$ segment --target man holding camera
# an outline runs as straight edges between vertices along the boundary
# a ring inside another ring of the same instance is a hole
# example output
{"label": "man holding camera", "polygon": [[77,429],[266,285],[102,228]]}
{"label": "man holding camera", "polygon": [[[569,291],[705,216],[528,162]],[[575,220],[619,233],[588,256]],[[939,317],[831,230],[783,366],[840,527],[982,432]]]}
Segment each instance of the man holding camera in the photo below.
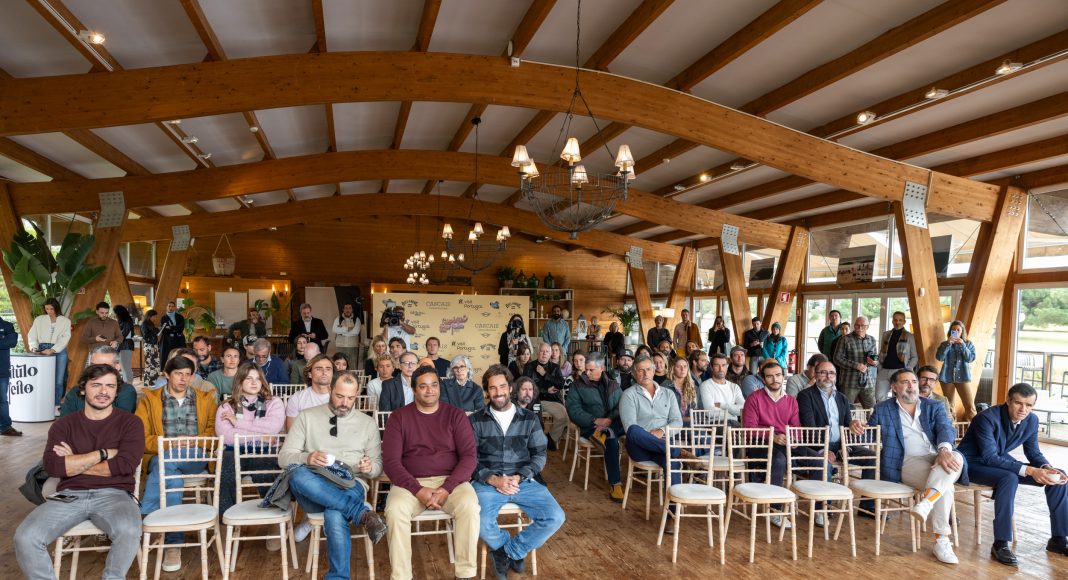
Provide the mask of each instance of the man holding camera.
{"label": "man holding camera", "polygon": [[875,405],[874,386],[875,369],[877,364],[875,338],[867,334],[869,322],[865,316],[858,316],[855,321],[852,333],[841,336],[832,362],[840,368],[839,386],[849,403],[853,403],[858,397],[863,408],[870,409]]}
{"label": "man holding camera", "polygon": [[391,305],[383,312],[380,323],[383,339],[389,343],[395,338],[399,338],[404,341],[405,348],[411,348],[411,342],[412,336],[416,331],[415,327],[405,318],[405,310],[403,306],[399,305]]}

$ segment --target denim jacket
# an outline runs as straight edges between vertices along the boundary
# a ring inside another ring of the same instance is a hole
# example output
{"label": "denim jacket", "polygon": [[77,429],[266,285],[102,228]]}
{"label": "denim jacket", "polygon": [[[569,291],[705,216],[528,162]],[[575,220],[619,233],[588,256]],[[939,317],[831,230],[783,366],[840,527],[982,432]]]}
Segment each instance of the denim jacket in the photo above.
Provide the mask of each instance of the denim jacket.
{"label": "denim jacket", "polygon": [[939,374],[940,383],[967,383],[971,381],[971,374],[970,365],[975,359],[976,355],[974,344],[966,340],[958,344],[943,341],[938,348],[936,354],[936,359],[944,362]]}

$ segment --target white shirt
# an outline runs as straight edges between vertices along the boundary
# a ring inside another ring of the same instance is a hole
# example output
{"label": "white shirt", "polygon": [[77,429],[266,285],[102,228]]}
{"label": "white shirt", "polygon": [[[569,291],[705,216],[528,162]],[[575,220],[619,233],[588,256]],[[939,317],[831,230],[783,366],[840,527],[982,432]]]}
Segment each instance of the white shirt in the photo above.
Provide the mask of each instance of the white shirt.
{"label": "white shirt", "polygon": [[489,408],[492,415],[501,427],[503,433],[507,434],[508,429],[515,416],[516,412],[515,404],[510,404],[507,410],[503,411],[498,411],[491,406]]}
{"label": "white shirt", "polygon": [[[351,348],[357,346],[362,326],[361,321],[357,318],[346,319],[342,316],[338,316],[333,323],[333,331],[335,334],[335,347]],[[351,321],[352,325],[351,329],[347,328],[345,321]]]}
{"label": "white shirt", "polygon": [[723,384],[717,382],[711,378],[699,384],[700,402],[705,409],[714,409],[717,403],[735,420],[739,419],[743,410],[745,399],[740,388],[737,384],[724,380]]}
{"label": "white shirt", "polygon": [[[905,457],[933,455],[937,452],[924,430],[921,422],[923,398],[917,404],[914,417],[901,406],[900,401],[897,402],[902,429]],[[950,448],[949,443],[940,446]]]}
{"label": "white shirt", "polygon": [[318,406],[323,405],[329,402],[330,395],[329,391],[322,394],[315,392],[310,386],[299,391],[290,397],[286,409],[286,417],[297,417],[302,410]]}
{"label": "white shirt", "polygon": [[367,386],[367,394],[377,401],[380,397],[382,389],[382,379],[377,376],[376,378],[369,380]]}
{"label": "white shirt", "polygon": [[414,402],[414,392],[409,380],[402,375],[398,375],[401,381],[403,391],[404,395],[405,405],[410,404]]}
{"label": "white shirt", "polygon": [[411,335],[405,331],[401,325],[394,326],[386,326],[386,335],[385,339],[388,344],[391,339],[395,337],[399,337],[403,340],[407,350],[415,350],[411,342]]}

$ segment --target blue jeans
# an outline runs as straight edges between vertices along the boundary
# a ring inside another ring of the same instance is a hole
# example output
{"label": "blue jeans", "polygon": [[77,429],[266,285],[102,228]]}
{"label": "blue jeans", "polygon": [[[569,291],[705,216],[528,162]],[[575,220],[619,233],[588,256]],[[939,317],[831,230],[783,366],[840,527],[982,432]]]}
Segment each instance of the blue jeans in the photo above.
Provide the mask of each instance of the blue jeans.
{"label": "blue jeans", "polygon": [[56,366],[55,371],[55,406],[60,406],[61,402],[66,390],[67,367],[68,361],[68,354],[65,348],[64,350],[55,353],[55,362]]}
{"label": "blue jeans", "polygon": [[[666,459],[666,448],[664,439],[659,438],[637,425],[632,425],[627,431],[626,448],[632,461],[652,461],[656,463],[667,472]],[[677,472],[672,472],[671,485],[680,484],[681,478]],[[674,463],[673,468],[678,469]]]}
{"label": "blue jeans", "polygon": [[9,412],[9,378],[0,378],[0,431],[5,430],[13,425]]}
{"label": "blue jeans", "polygon": [[[489,548],[495,550],[503,546],[509,557],[515,560],[523,560],[530,551],[540,548],[565,522],[565,515],[562,509],[546,487],[535,481],[521,481],[518,493],[509,496],[499,493],[495,487],[473,480],[472,485],[476,493],[481,511],[480,516],[480,536]],[[533,522],[514,537],[498,525],[498,514],[502,506],[509,502],[517,504],[530,518]]]}
{"label": "blue jeans", "polygon": [[[141,506],[141,514],[146,515],[160,509],[160,490],[159,455],[151,457],[148,469]],[[207,465],[205,461],[167,461],[165,475],[189,474],[206,473]],[[182,495],[183,479],[167,479],[166,484],[167,489],[176,491],[168,491],[166,495],[166,502],[168,506],[180,505],[182,501]],[[184,532],[167,532],[165,536],[165,544],[183,543]],[[196,456],[203,456],[202,450],[197,450]]]}
{"label": "blue jeans", "polygon": [[372,509],[366,502],[366,490],[358,483],[348,489],[342,489],[312,471],[304,465],[292,472],[290,483],[290,490],[301,507],[308,513],[323,513],[328,552],[329,569],[326,579],[350,579],[350,556],[352,543],[349,523],[359,524],[364,514]]}

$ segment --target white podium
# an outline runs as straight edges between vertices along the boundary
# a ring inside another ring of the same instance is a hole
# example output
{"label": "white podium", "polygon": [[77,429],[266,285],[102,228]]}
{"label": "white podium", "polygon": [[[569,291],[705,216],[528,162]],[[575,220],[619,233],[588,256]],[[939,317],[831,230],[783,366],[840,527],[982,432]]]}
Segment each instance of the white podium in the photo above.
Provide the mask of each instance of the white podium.
{"label": "white podium", "polygon": [[56,363],[54,355],[44,355],[25,353],[10,353],[10,378],[9,382],[10,416],[14,422],[42,422],[54,420],[54,399]]}

